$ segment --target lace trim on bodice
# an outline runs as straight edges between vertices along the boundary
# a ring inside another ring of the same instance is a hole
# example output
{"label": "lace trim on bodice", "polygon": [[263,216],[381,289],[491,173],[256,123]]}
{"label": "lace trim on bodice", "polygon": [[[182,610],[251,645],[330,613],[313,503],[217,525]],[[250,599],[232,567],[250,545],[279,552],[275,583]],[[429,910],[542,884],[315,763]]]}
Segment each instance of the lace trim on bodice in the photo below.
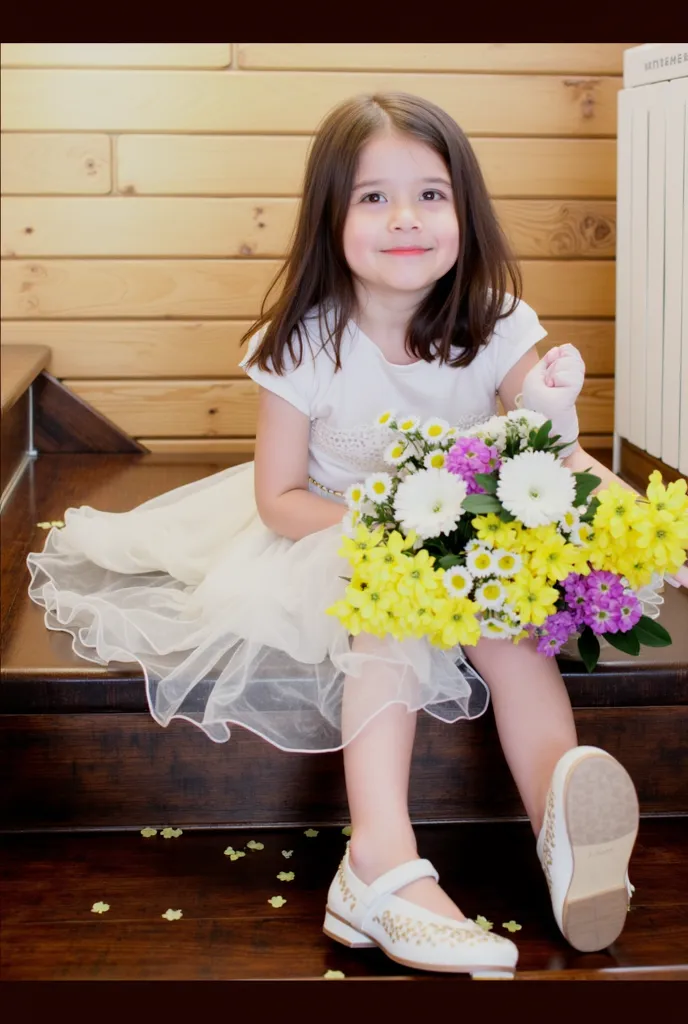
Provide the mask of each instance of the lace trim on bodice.
{"label": "lace trim on bodice", "polygon": [[[396,437],[396,432],[385,426],[367,425],[344,430],[331,428],[319,419],[311,423],[310,446],[317,453],[321,453],[347,471],[376,472],[385,470],[390,471],[390,467],[384,462],[383,453]],[[459,431],[469,429],[490,417],[484,415],[469,415],[452,419],[452,425],[458,427]]]}

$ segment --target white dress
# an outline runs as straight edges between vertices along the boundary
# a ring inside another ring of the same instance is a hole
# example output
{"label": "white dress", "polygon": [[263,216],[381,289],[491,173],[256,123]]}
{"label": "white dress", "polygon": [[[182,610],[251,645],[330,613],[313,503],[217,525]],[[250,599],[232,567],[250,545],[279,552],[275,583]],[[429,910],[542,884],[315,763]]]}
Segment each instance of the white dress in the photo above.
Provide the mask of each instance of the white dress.
{"label": "white dress", "polygon": [[[333,526],[293,542],[269,530],[258,516],[254,494],[253,463],[243,464],[175,489],[120,514],[83,507],[66,509],[63,528],[50,531],[43,552],[28,555],[31,600],[45,608],[45,626],[72,634],[75,654],[93,663],[138,662],[144,673],[150,713],[164,727],[177,717],[199,726],[215,743],[228,740],[233,722],[258,734],[281,749],[306,752],[339,750],[376,714],[393,702],[424,710],[448,723],[481,715],[489,703],[489,690],[458,647],[445,652],[422,640],[380,640],[364,634],[353,640],[338,620],[324,611],[343,595],[349,565],[339,554],[341,526]],[[390,439],[387,429],[370,426],[384,409],[442,417],[462,428],[472,426],[496,413],[496,391],[511,366],[546,333],[533,310],[522,301],[511,316],[499,322],[491,341],[467,368],[454,368],[437,363],[389,364],[376,344],[350,323],[341,347],[342,369],[336,373],[328,351],[320,349],[317,317],[306,320],[313,347],[284,377],[251,368],[248,376],[285,398],[310,417],[309,487],[317,493],[340,492],[370,472],[386,468],[381,456]]]}

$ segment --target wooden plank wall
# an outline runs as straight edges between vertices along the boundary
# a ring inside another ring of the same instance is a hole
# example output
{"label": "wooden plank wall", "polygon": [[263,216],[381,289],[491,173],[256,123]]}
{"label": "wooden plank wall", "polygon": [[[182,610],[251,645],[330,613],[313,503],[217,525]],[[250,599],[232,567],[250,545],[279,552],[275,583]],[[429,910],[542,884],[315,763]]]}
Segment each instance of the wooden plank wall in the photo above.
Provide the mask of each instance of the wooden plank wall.
{"label": "wooden plank wall", "polygon": [[526,300],[534,306],[551,334],[539,348],[570,341],[581,349],[589,372],[580,405],[582,433],[589,447],[610,444],[613,427],[615,272],[616,106],[625,44],[2,44],[2,322],[4,343],[49,345],[52,353],[50,372],[151,449],[166,451],[251,451],[258,388],[238,370],[239,341],[280,264],[294,223],[306,153],[319,120],[335,103],[357,93],[399,88],[432,99],[448,110],[470,135],[502,222],[523,264]]}

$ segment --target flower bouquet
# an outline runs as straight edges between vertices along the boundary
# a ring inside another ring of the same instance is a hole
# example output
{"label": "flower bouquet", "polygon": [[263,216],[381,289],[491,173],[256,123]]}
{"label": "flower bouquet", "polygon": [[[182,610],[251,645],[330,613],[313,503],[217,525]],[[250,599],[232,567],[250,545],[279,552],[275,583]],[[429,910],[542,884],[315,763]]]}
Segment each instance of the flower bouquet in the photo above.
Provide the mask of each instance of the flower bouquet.
{"label": "flower bouquet", "polygon": [[[329,609],[354,636],[362,631],[399,639],[424,637],[441,648],[476,644],[481,636],[512,639],[537,638],[537,651],[554,657],[573,636],[589,673],[600,658],[600,638],[626,653],[638,655],[641,645],[666,646],[672,642],[668,632],[656,622],[657,587],[684,562],[688,540],[688,502],[685,479],[664,486],[659,472],[651,473],[645,499],[613,483],[595,497],[591,493],[602,481],[590,472],[572,472],[560,461],[560,437],[550,435],[551,421],[534,411],[519,409],[461,433],[443,420],[383,413],[375,423],[389,427],[392,440],[384,455],[391,472],[374,473],[348,489],[341,553],[353,568],[344,597]],[[652,617],[643,613],[643,604],[655,611]]]}

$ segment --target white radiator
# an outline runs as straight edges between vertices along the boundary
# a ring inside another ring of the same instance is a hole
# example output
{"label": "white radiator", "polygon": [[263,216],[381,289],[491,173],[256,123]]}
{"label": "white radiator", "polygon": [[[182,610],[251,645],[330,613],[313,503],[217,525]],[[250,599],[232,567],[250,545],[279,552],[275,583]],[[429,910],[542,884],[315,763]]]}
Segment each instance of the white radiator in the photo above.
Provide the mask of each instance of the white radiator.
{"label": "white radiator", "polygon": [[687,476],[688,472],[688,44],[647,44],[624,51],[624,85],[618,100],[615,408],[614,471],[620,472],[620,439],[625,439]]}

